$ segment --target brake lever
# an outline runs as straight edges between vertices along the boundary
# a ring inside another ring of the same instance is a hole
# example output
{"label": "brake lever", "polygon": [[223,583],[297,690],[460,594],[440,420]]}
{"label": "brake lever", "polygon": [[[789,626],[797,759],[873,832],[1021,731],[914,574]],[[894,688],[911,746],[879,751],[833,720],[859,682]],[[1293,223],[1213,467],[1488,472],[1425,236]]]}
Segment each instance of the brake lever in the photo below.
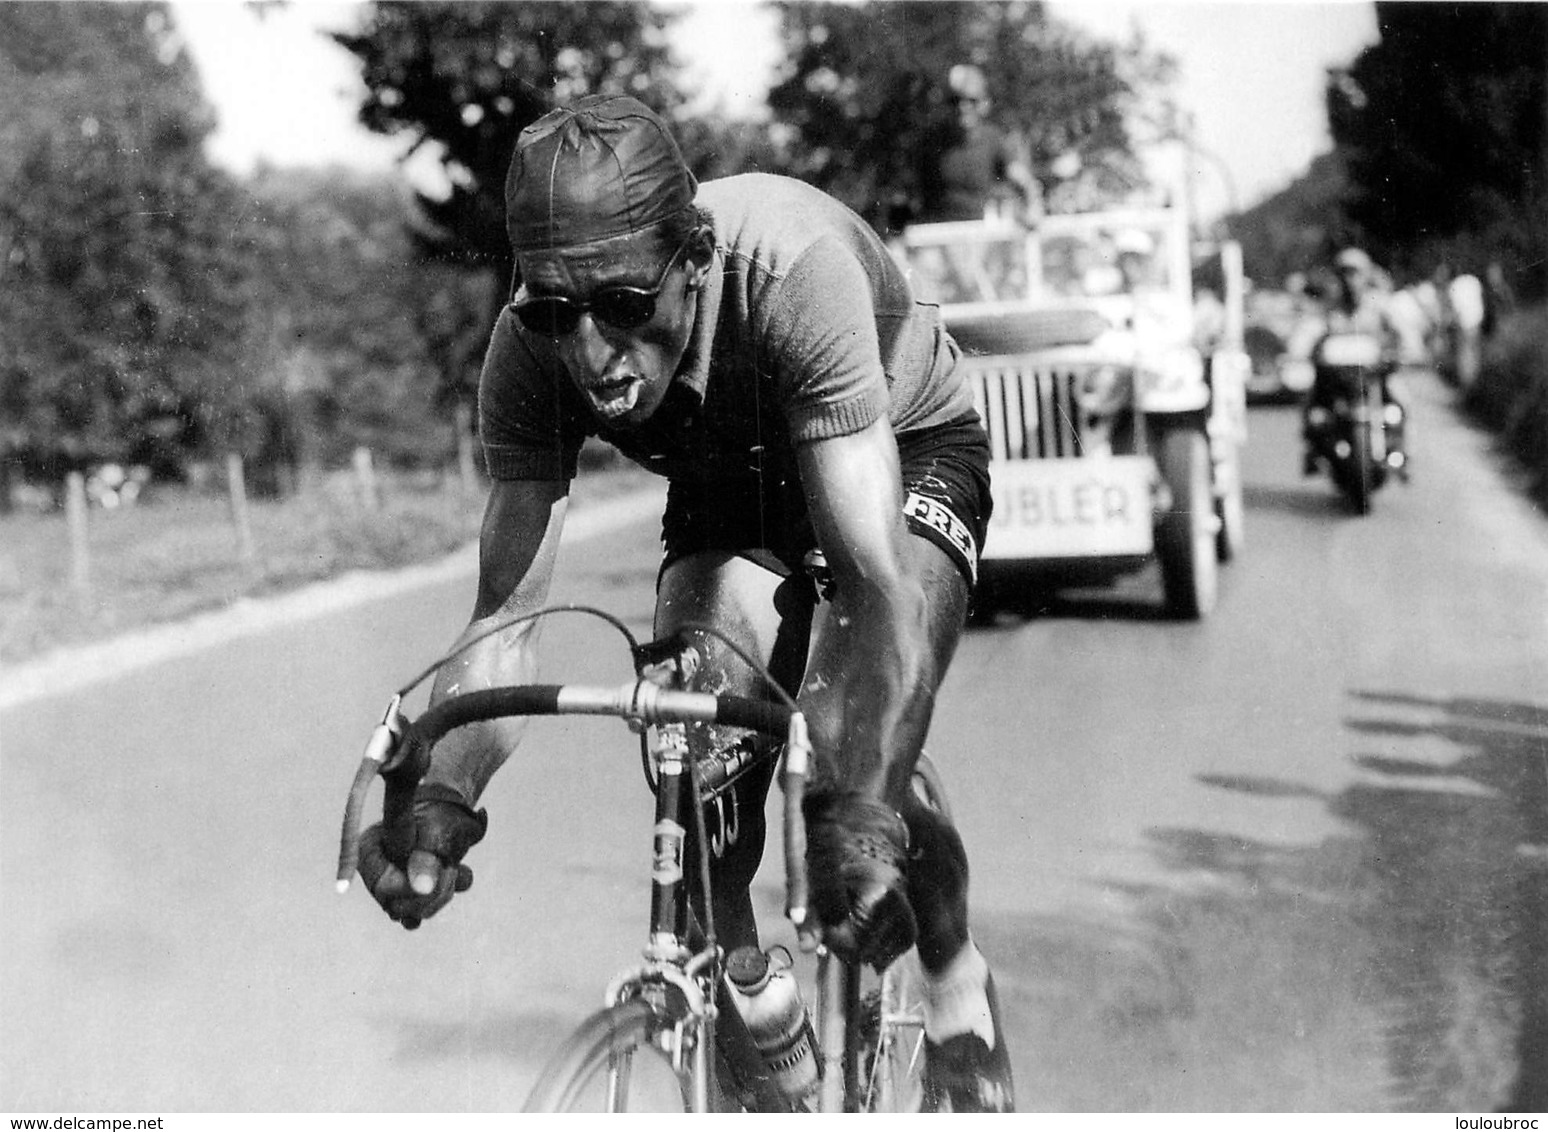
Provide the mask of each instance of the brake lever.
{"label": "brake lever", "polygon": [[410,722],[401,710],[401,695],[393,695],[381,720],[373,729],[367,741],[360,765],[357,769],[347,798],[342,827],[338,869],[336,875],[336,891],[342,894],[347,891],[358,866],[360,832],[367,794],[374,778],[396,759],[398,749]]}

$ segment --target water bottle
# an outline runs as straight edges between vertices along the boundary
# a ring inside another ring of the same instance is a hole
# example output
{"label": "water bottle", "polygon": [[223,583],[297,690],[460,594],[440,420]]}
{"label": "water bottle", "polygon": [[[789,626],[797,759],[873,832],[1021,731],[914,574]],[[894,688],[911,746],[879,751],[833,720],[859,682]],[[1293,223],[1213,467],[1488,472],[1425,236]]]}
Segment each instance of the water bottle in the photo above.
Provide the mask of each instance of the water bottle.
{"label": "water bottle", "polygon": [[736,1007],[781,1093],[793,1102],[811,1094],[819,1085],[819,1067],[812,1027],[795,978],[789,968],[788,951],[783,965],[776,967],[765,953],[753,946],[742,946],[731,952],[726,961],[726,970]]}

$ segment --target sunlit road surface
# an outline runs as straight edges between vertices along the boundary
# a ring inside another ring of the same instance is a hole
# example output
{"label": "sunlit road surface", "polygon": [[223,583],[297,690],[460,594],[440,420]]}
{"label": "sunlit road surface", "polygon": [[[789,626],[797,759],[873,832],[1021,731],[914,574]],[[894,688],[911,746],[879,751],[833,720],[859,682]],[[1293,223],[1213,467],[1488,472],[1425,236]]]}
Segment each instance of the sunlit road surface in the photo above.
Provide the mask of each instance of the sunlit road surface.
{"label": "sunlit road surface", "polygon": [[[1215,616],[1198,626],[1162,621],[1154,572],[1109,589],[1066,592],[1034,620],[1007,616],[966,636],[938,706],[931,749],[946,772],[974,865],[975,934],[995,966],[1024,1110],[1483,1111],[1548,1104],[1548,524],[1504,485],[1486,438],[1455,421],[1446,388],[1422,375],[1413,387],[1415,482],[1383,489],[1369,518],[1348,516],[1325,480],[1300,478],[1293,409],[1254,409],[1248,467],[1248,548],[1228,570]],[[331,876],[342,799],[362,742],[390,692],[451,639],[470,607],[473,578],[464,576],[230,642],[0,713],[0,1017],[0,1111],[491,1110],[518,1106],[542,1061],[643,943],[650,812],[631,736],[610,721],[541,722],[487,794],[492,832],[471,857],[478,881],[446,914],[411,934],[389,923],[360,889],[336,897]],[[600,604],[647,632],[657,524],[643,512],[637,524],[568,547],[557,598]],[[546,628],[546,678],[608,681],[625,677],[627,658],[610,629],[569,615]],[[778,871],[767,867],[757,889],[772,941],[784,941]]]}

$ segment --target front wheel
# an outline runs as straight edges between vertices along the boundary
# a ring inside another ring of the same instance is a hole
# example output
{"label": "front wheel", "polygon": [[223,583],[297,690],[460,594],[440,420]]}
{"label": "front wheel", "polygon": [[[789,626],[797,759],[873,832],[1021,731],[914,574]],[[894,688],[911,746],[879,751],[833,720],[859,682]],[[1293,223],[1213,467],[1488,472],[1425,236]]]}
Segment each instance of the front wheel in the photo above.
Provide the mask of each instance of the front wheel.
{"label": "front wheel", "polygon": [[674,1036],[674,1022],[650,1002],[637,999],[598,1011],[585,1021],[559,1050],[540,1076],[523,1109],[527,1112],[686,1112],[694,1110],[691,1058],[684,1058],[681,1070],[675,1070],[665,1046]]}
{"label": "front wheel", "polygon": [[1370,431],[1372,426],[1368,424],[1357,424],[1351,436],[1351,450],[1344,475],[1343,487],[1351,507],[1358,515],[1366,515],[1371,512],[1374,487],[1373,462]]}
{"label": "front wheel", "polygon": [[1230,471],[1230,487],[1217,498],[1215,504],[1218,527],[1216,538],[1216,558],[1221,563],[1232,562],[1240,556],[1244,543],[1245,508],[1239,456],[1235,456]]}
{"label": "front wheel", "polygon": [[1208,440],[1200,429],[1170,428],[1162,435],[1158,455],[1159,472],[1172,494],[1171,506],[1161,517],[1157,531],[1157,549],[1167,610],[1176,618],[1197,620],[1212,610],[1217,597],[1218,573],[1215,502],[1211,482],[1211,461]]}

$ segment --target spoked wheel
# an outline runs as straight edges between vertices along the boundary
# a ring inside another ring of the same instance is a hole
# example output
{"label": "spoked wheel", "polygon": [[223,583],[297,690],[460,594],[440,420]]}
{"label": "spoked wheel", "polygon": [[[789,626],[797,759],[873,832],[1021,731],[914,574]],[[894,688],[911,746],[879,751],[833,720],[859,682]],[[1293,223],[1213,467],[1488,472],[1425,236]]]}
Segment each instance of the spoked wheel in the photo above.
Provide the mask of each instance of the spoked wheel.
{"label": "spoked wheel", "polygon": [[[861,1096],[851,1098],[851,1106],[860,1112],[911,1113],[925,1110],[923,974],[916,949],[911,949],[887,968],[864,995],[860,1012]],[[919,802],[951,821],[951,812],[943,780],[930,756],[922,752],[915,767],[912,785]]]}
{"label": "spoked wheel", "polygon": [[912,1113],[924,1111],[925,1090],[923,1077],[925,1060],[922,975],[916,950],[911,950],[890,965],[864,1000],[860,1025],[863,1072],[863,1094],[854,1106],[861,1112]]}
{"label": "spoked wheel", "polygon": [[528,1098],[524,1112],[683,1112],[692,1111],[692,1077],[686,1063],[679,1074],[657,1038],[672,1033],[674,1025],[652,1003],[635,999],[600,1011],[585,1021],[549,1063]]}

